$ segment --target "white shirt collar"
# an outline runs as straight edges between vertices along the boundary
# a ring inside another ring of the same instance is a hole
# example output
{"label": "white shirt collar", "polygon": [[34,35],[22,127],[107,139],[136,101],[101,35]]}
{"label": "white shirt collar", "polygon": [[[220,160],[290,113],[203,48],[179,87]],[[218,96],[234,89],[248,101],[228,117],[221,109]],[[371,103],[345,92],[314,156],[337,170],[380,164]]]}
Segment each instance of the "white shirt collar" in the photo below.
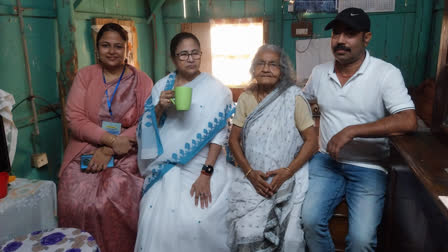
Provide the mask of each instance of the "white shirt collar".
{"label": "white shirt collar", "polygon": [[[358,70],[349,80],[350,81],[357,76],[364,73],[366,70],[370,62],[370,58],[371,58],[370,54],[367,49],[366,51],[365,49],[366,54],[364,59],[363,62]],[[329,77],[338,82],[339,82],[335,72],[335,61],[336,60],[332,61],[328,73]]]}
{"label": "white shirt collar", "polygon": [[[370,61],[370,54],[367,49],[366,51],[365,49],[366,54],[362,64],[358,70],[353,76],[364,73]],[[334,68],[335,64],[335,60],[331,62],[331,66],[330,66],[328,74],[330,75],[334,75],[335,74],[335,70]]]}

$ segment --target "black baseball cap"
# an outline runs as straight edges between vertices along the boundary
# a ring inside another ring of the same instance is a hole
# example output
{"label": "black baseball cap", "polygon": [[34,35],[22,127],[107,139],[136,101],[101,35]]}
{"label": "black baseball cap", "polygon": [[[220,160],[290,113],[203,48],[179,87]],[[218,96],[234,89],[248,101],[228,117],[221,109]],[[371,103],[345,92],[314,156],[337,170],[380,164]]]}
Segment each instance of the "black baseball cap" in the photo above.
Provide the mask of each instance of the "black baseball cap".
{"label": "black baseball cap", "polygon": [[341,12],[330,22],[325,26],[325,30],[333,29],[335,25],[339,22],[343,23],[351,28],[356,31],[370,32],[370,20],[367,14],[361,9],[351,7],[353,8],[349,8],[345,9]]}

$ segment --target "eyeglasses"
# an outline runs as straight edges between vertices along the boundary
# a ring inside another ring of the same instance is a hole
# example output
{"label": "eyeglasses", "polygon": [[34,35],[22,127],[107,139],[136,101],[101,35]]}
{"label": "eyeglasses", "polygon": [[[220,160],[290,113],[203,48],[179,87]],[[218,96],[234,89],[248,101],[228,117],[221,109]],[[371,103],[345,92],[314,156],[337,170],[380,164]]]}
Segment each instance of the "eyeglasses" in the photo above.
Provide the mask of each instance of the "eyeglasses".
{"label": "eyeglasses", "polygon": [[184,51],[179,52],[181,53],[175,54],[177,56],[180,61],[185,61],[189,59],[190,54],[193,60],[197,60],[201,58],[202,52],[200,51],[193,51],[189,53],[190,52]]}
{"label": "eyeglasses", "polygon": [[271,71],[280,69],[280,64],[279,64],[275,62],[268,62],[262,61],[258,61],[255,63],[255,67],[261,69],[265,69],[263,68],[267,65],[269,69],[270,71],[271,69]]}

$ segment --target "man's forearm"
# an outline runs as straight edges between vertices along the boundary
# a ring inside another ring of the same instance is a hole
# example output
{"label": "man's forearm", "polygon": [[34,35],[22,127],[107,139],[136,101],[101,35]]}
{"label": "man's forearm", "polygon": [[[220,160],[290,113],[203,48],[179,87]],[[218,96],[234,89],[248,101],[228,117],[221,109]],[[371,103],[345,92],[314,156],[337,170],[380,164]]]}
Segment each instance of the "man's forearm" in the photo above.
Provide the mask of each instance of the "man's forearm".
{"label": "man's forearm", "polygon": [[409,132],[415,131],[417,127],[417,121],[416,117],[415,110],[405,110],[389,116],[383,118],[374,122],[364,124],[348,126],[347,129],[353,137],[381,137],[402,134]]}

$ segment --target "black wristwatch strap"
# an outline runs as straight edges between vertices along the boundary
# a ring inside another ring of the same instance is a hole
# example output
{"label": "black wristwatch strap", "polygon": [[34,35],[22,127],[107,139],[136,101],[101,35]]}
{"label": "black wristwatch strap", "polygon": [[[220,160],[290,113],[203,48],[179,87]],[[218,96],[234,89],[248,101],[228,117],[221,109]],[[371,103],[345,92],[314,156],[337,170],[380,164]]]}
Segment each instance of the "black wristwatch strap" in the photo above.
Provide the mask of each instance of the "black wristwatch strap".
{"label": "black wristwatch strap", "polygon": [[212,175],[214,170],[214,167],[211,165],[206,165],[204,164],[202,168],[202,171],[210,175]]}

